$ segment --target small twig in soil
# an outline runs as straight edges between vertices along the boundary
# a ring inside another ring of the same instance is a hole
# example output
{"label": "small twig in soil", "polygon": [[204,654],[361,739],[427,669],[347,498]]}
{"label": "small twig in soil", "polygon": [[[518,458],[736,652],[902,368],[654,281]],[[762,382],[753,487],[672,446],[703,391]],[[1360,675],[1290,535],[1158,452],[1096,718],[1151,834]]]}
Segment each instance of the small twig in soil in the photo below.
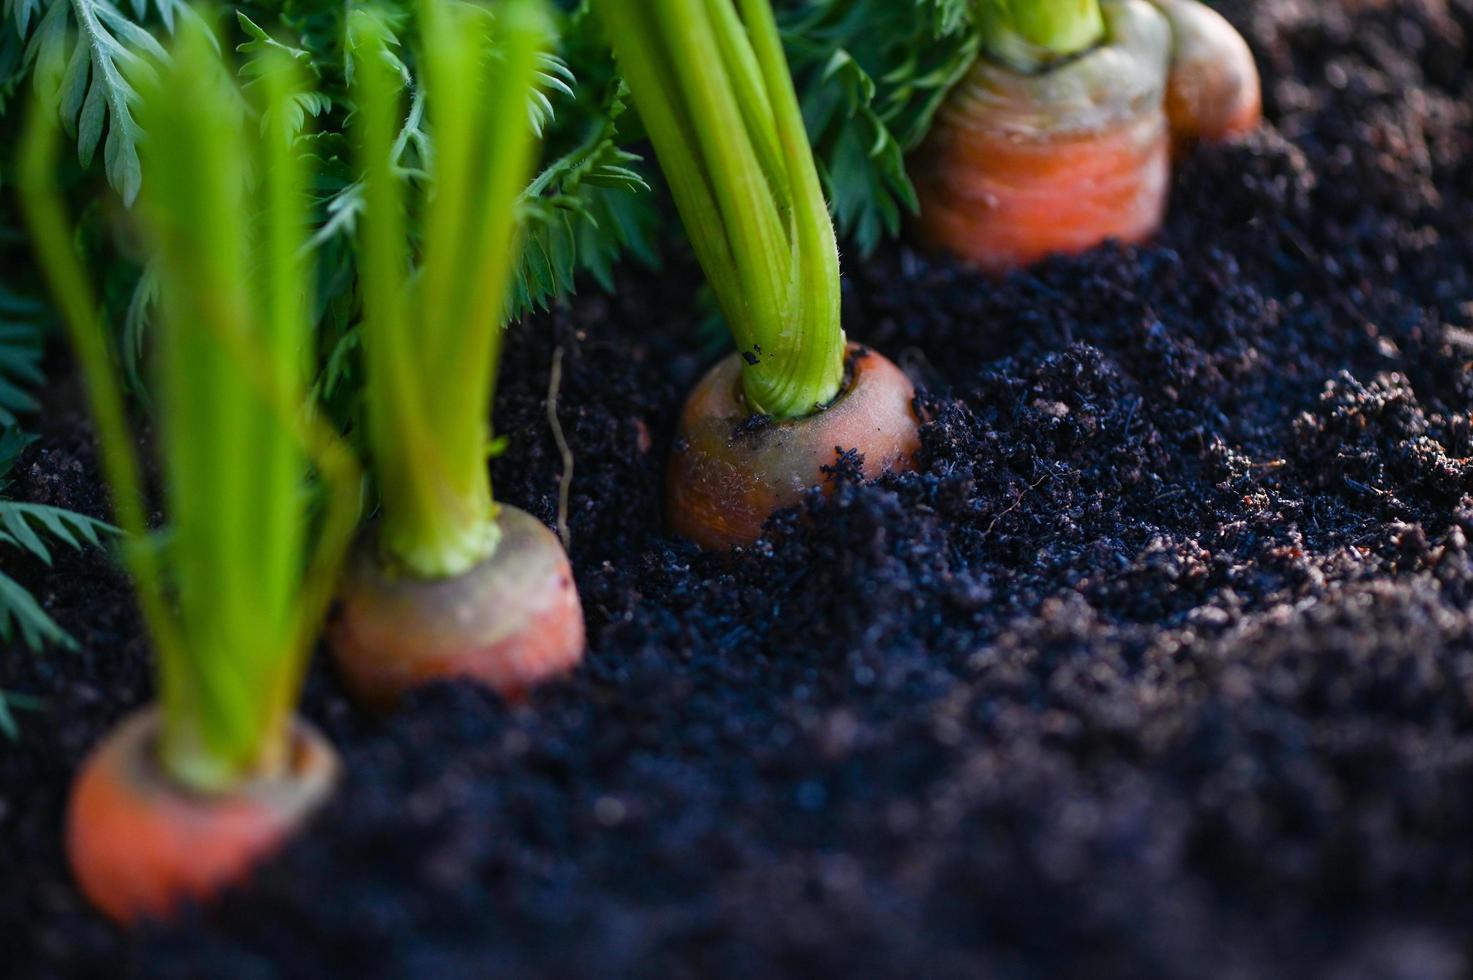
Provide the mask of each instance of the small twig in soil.
{"label": "small twig in soil", "polygon": [[549,423],[562,460],[562,470],[559,481],[557,520],[557,532],[565,550],[570,549],[570,532],[568,520],[568,507],[574,464],[573,456],[558,417],[557,407],[562,375],[563,348],[559,345],[554,349],[547,399],[547,411]]}
{"label": "small twig in soil", "polygon": [[1023,499],[1031,492],[1036,489],[1053,474],[1046,472],[1043,476],[1020,492],[1010,506],[995,516],[984,533],[989,536],[1000,520],[1019,508]]}

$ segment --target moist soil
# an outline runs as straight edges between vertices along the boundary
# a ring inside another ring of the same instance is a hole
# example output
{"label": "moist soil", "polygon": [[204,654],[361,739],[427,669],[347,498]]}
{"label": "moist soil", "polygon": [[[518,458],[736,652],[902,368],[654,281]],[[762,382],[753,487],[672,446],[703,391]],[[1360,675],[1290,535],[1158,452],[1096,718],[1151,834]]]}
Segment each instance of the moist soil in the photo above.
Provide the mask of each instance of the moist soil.
{"label": "moist soil", "polygon": [[[589,294],[515,331],[496,412],[512,446],[494,468],[500,496],[552,522],[561,467],[544,404],[555,349],[563,351],[557,409],[574,457],[569,523],[591,642],[585,666],[516,709],[466,685],[431,688],[382,723],[355,711],[325,667],[313,668],[304,710],[341,748],[347,779],[320,821],[242,889],[174,926],[120,934],[86,908],[64,870],[60,832],[67,784],[85,750],[150,693],[146,645],[124,583],[98,553],[59,556],[54,569],[4,559],[81,643],[81,650],[0,658],[0,687],[44,698],[17,743],[0,746],[0,971],[15,976],[287,977],[638,976],[1200,976],[1457,977],[1473,966],[1473,421],[1473,0],[1241,1],[1225,8],[1248,35],[1264,70],[1269,127],[1247,140],[1200,151],[1177,171],[1170,223],[1155,243],[1056,260],[1000,284],[899,246],[845,261],[848,332],[893,357],[920,383],[926,417],[919,472],[859,485],[852,460],[835,468],[832,491],[774,519],[764,540],[733,556],[704,556],[661,532],[660,473],[681,398],[710,360],[690,263],[675,256],[664,274],[625,269],[615,297]],[[105,515],[89,428],[63,384],[18,472],[17,495]]]}

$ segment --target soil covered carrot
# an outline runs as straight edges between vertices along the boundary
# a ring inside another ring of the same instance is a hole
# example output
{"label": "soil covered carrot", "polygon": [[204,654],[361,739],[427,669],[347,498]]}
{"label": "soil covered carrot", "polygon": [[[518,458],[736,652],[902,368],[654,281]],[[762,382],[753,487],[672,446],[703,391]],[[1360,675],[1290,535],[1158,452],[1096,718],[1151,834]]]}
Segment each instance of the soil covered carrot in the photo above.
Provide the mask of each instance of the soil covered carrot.
{"label": "soil covered carrot", "polygon": [[[412,210],[395,163],[400,83],[375,13],[356,11],[352,27],[367,53],[353,81],[366,194],[361,237],[369,452],[382,503],[379,519],[362,537],[342,586],[328,636],[340,675],[364,704],[380,709],[392,708],[407,689],[437,679],[472,678],[511,698],[576,666],[584,650],[584,624],[571,570],[559,541],[532,517],[493,499],[488,458],[493,441],[490,413],[515,255],[517,199],[531,167],[534,136],[527,111],[548,26],[539,0],[512,0],[489,7],[429,0],[421,5],[419,68],[436,141],[426,197]],[[409,213],[423,214],[418,262],[411,262]]]}
{"label": "soil covered carrot", "polygon": [[[170,916],[181,901],[204,899],[232,884],[297,831],[331,793],[337,765],[330,745],[294,715],[304,668],[356,519],[356,469],[349,454],[303,412],[311,332],[305,255],[308,176],[293,142],[290,109],[300,90],[290,59],[264,60],[258,81],[245,91],[235,89],[202,22],[188,20],[166,65],[140,82],[139,119],[150,134],[138,210],[142,234],[158,278],[162,311],[153,345],[158,460],[168,525],[164,537],[151,541],[143,518],[141,469],[91,287],[75,251],[56,183],[56,135],[38,102],[22,158],[23,203],[41,261],[66,319],[87,385],[120,526],[129,536],[123,552],[156,650],[158,704],[121,723],[84,763],[73,786],[66,832],[67,854],[80,889],[98,908],[121,922]],[[313,470],[321,493],[308,492]]]}
{"label": "soil covered carrot", "polygon": [[1258,75],[1247,46],[1224,19],[1194,0],[980,0],[973,14],[982,52],[939,110],[926,140],[913,157],[912,170],[919,202],[918,235],[926,245],[953,252],[991,273],[1004,273],[1057,252],[1076,253],[1112,237],[1129,243],[1144,240],[1157,230],[1165,212],[1172,142],[1184,147],[1196,139],[1221,139],[1256,126],[1260,110]]}
{"label": "soil covered carrot", "polygon": [[667,473],[667,520],[674,531],[711,550],[752,542],[772,512],[796,502],[806,487],[821,484],[838,451],[859,450],[871,474],[910,467],[919,432],[908,379],[874,351],[855,356],[856,370],[846,373],[847,342],[840,321],[840,278],[837,242],[768,0],[601,0],[596,4],[691,241],[738,347],[700,383],[684,409]]}

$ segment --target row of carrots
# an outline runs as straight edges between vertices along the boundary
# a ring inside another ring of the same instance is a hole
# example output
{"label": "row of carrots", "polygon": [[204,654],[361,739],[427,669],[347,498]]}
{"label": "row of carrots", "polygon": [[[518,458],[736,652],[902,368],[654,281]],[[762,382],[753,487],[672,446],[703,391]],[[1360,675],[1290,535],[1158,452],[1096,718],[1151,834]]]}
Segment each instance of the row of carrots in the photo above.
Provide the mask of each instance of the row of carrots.
{"label": "row of carrots", "polygon": [[[356,140],[364,179],[359,248],[367,415],[362,440],[378,497],[376,519],[350,543],[360,511],[358,457],[309,410],[303,350],[311,350],[310,287],[302,267],[311,172],[280,125],[301,85],[286,58],[245,92],[226,81],[212,38],[184,31],[163,76],[140,96],[151,156],[138,217],[162,275],[163,327],[156,354],[168,548],[147,545],[136,448],[83,263],[74,251],[54,177],[55,133],[38,111],[22,157],[27,216],[87,381],[120,523],[135,543],[124,550],[159,657],[158,705],[125,719],[83,765],[74,783],[67,828],[68,857],[85,896],[119,923],[161,917],[234,883],[299,830],[331,795],[340,767],[327,739],[294,714],[305,664],[326,620],[326,641],[345,686],[367,710],[390,713],[411,689],[439,678],[469,678],[512,700],[575,667],[585,652],[585,626],[569,560],[556,536],[532,516],[493,498],[489,477],[490,416],[516,232],[515,201],[536,147],[524,110],[548,33],[540,0],[504,0],[490,8],[423,0],[418,58],[437,142],[433,179],[415,201],[394,166],[395,138],[403,118],[387,41],[375,50],[373,12],[355,12],[355,32],[370,47],[354,82]],[[838,247],[768,0],[594,0],[695,250],[731,328],[738,349],[704,376],[683,408],[665,479],[668,528],[712,552],[755,542],[767,518],[822,482],[838,451],[857,450],[868,478],[916,466],[920,427],[911,381],[882,354],[847,341],[840,320]],[[1171,157],[1254,128],[1260,115],[1259,79],[1244,40],[1198,0],[1069,0],[1070,16],[1031,17],[1043,3],[981,1],[984,52],[950,97],[913,164],[921,204],[916,235],[995,275],[1109,239],[1145,240],[1163,220]],[[309,474],[322,490],[315,499],[300,490]]]}

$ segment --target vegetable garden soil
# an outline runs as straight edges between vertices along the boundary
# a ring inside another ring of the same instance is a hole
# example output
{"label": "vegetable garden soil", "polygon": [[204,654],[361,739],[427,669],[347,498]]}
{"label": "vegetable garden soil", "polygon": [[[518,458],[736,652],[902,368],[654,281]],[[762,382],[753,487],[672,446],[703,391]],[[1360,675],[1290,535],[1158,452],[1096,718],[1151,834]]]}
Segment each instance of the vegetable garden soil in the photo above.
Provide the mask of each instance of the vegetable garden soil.
{"label": "vegetable garden soil", "polygon": [[[848,331],[897,359],[925,389],[921,471],[860,486],[837,466],[834,494],[776,518],[765,541],[737,556],[702,556],[661,533],[661,470],[680,400],[703,368],[693,267],[676,258],[664,275],[626,269],[613,299],[593,294],[514,331],[496,413],[512,444],[495,469],[499,495],[551,522],[561,465],[544,406],[555,346],[564,353],[557,409],[573,452],[572,549],[592,641],[585,667],[516,710],[464,685],[429,689],[384,723],[361,716],[319,662],[304,707],[342,749],[347,778],[320,822],[240,891],[170,927],[122,935],[84,907],[64,868],[60,831],[67,784],[85,750],[149,693],[146,645],[122,579],[95,552],[13,570],[81,641],[81,651],[0,658],[0,688],[46,699],[0,753],[0,972],[13,976],[292,977],[355,976],[1214,976],[1455,977],[1473,965],[1473,326],[1473,0],[1242,0],[1224,8],[1249,35],[1264,71],[1269,128],[1179,167],[1168,228],[1149,247],[1100,249],[996,284],[898,246],[845,264]],[[18,496],[105,514],[89,432],[70,387],[61,386],[19,471]]]}

